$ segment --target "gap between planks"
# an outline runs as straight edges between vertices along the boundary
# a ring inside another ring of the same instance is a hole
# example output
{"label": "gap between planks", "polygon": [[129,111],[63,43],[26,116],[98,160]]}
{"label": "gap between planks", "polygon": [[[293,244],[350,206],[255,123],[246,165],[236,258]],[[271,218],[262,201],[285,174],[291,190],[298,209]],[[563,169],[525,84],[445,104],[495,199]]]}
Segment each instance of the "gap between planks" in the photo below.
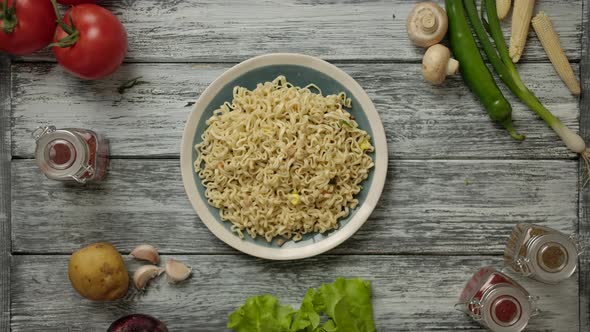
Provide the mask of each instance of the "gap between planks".
{"label": "gap between planks", "polygon": [[[434,257],[482,257],[481,253],[470,251],[441,252],[437,251],[425,251],[421,252],[394,252],[388,253],[366,252],[362,253],[358,252],[348,253],[333,253],[329,252],[315,256],[313,257],[326,256],[378,256],[401,257],[411,257],[415,256]],[[215,253],[207,252],[187,252],[181,251],[177,252],[167,251],[157,251],[161,255],[173,255],[196,256],[233,256],[250,257],[249,255],[239,252],[219,252]],[[12,256],[70,256],[73,252],[13,252]],[[496,257],[502,257],[504,253],[485,253],[485,256]],[[120,250],[120,255],[129,255],[131,251],[127,250]]]}
{"label": "gap between planks", "polygon": [[[139,61],[131,59],[123,61],[123,64],[135,65],[148,64],[169,64],[218,65],[227,65],[234,66],[249,58],[245,58],[241,61],[235,60],[231,60],[225,61],[217,59],[193,61],[176,61],[168,59],[162,60]],[[343,64],[421,64],[421,59],[410,59],[406,60],[402,59],[364,59],[360,58],[356,59],[345,59],[322,57],[321,59],[336,65]],[[28,61],[24,59],[17,58],[12,61],[12,64],[33,64],[37,63],[50,64],[57,64],[56,62],[49,59],[41,59],[33,61]],[[548,64],[551,62],[547,59],[532,59],[524,59],[518,63],[521,64]],[[570,64],[578,64],[583,60],[575,58],[576,59],[570,59]],[[484,59],[487,64],[491,64],[488,60]]]}
{"label": "gap between planks", "polygon": [[[554,158],[548,157],[541,159],[517,159],[507,158],[498,160],[498,158],[486,158],[474,156],[472,157],[456,157],[448,159],[446,158],[426,158],[422,159],[418,157],[401,157],[389,158],[397,161],[414,162],[440,162],[447,161],[451,162],[456,161],[458,162],[463,161],[470,161],[493,162],[502,161],[521,162],[528,161],[540,163],[550,161],[573,161],[581,159],[575,155],[567,158],[554,156]],[[180,160],[180,156],[173,155],[165,156],[167,155],[161,156],[127,155],[113,155],[108,157],[111,160],[127,160],[131,161],[136,160],[162,160],[169,161]],[[17,162],[34,160],[34,157],[24,156],[12,156],[12,161]]]}

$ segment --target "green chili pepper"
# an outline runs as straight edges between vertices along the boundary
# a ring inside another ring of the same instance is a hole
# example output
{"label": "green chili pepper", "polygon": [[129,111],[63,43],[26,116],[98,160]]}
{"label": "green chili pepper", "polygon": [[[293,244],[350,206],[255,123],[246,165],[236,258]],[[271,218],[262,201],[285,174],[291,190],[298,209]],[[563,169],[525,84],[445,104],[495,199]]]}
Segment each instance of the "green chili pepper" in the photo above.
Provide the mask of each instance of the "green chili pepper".
{"label": "green chili pepper", "polygon": [[491,119],[499,123],[506,128],[510,135],[515,139],[521,141],[526,137],[517,133],[512,124],[512,110],[511,106],[498,87],[491,73],[484,62],[473,36],[464,11],[463,5],[461,0],[446,0],[445,5],[448,18],[448,28],[451,47],[455,59],[459,61],[460,69],[463,79],[470,89],[479,99],[488,113]]}

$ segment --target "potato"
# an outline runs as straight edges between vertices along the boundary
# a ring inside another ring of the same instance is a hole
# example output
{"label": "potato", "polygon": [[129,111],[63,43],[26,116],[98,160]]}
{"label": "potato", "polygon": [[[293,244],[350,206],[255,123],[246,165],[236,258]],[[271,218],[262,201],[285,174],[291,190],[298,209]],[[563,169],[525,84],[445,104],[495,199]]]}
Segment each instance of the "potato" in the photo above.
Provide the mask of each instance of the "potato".
{"label": "potato", "polygon": [[77,251],[70,258],[68,270],[69,279],[73,287],[80,295],[91,300],[100,301],[110,301],[118,299],[122,297],[127,293],[129,285],[129,276],[122,257],[113,245],[105,242],[92,244]]}

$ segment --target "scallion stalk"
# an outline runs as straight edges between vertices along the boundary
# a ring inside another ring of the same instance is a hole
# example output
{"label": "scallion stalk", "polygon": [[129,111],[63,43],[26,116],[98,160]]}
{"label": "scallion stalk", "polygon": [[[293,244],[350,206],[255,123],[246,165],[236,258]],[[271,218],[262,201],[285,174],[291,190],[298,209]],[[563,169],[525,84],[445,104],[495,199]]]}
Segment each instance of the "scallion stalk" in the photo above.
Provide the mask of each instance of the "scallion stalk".
{"label": "scallion stalk", "polygon": [[[482,18],[479,17],[476,5],[474,0],[463,0],[464,5],[469,19],[479,41],[491,64],[500,78],[517,97],[540,117],[552,128],[570,150],[581,155],[588,167],[590,160],[590,151],[581,137],[569,128],[550,112],[526,86],[522,81],[509,55],[509,53],[501,28],[497,13],[495,0],[482,0]],[[485,15],[487,19],[486,27],[482,21],[484,5],[485,7]],[[494,45],[489,39],[488,32],[494,41]]]}

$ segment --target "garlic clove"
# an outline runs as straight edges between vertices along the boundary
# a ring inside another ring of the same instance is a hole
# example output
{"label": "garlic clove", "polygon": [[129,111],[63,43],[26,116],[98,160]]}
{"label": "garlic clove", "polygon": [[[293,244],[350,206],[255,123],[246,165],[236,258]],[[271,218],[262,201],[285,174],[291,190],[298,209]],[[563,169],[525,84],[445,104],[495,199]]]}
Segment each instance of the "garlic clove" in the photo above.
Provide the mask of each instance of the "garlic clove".
{"label": "garlic clove", "polygon": [[148,244],[143,244],[138,246],[131,252],[129,256],[139,260],[143,260],[151,262],[153,264],[158,264],[159,260],[159,256],[158,252],[156,248]]}
{"label": "garlic clove", "polygon": [[173,259],[168,259],[165,270],[169,281],[173,283],[177,283],[188,279],[192,272],[191,268],[190,268],[181,262],[177,261]]}
{"label": "garlic clove", "polygon": [[139,290],[144,290],[146,287],[149,281],[155,278],[163,273],[164,269],[154,265],[144,265],[139,268],[134,274],[133,279],[135,287]]}

